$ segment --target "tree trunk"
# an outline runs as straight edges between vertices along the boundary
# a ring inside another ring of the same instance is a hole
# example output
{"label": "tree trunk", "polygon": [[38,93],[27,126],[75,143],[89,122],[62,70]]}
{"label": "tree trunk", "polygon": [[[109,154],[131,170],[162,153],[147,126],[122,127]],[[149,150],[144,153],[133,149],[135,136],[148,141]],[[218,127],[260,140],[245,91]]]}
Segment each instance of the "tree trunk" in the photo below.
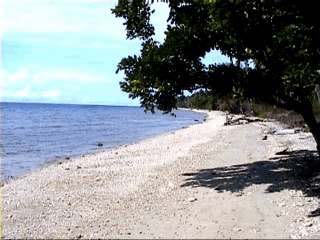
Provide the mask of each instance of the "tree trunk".
{"label": "tree trunk", "polygon": [[303,104],[303,106],[301,110],[301,114],[303,117],[305,122],[308,126],[316,142],[319,156],[320,156],[320,123],[317,123],[312,107],[312,104],[310,103],[306,103],[308,104]]}

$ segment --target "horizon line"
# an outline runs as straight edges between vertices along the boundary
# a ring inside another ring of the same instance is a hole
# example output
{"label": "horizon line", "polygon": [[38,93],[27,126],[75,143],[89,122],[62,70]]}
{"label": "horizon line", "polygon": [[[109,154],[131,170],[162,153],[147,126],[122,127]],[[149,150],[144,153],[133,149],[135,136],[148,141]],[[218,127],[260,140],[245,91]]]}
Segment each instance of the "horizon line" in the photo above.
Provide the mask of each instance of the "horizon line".
{"label": "horizon line", "polygon": [[0,100],[0,103],[6,103],[23,104],[43,104],[60,105],[79,105],[96,106],[103,106],[120,107],[137,107],[141,108],[141,106],[137,105],[130,105],[118,104],[120,105],[115,104],[97,103],[72,103],[54,102],[43,102],[31,101],[23,102],[15,101],[11,101],[3,100],[5,101]]}

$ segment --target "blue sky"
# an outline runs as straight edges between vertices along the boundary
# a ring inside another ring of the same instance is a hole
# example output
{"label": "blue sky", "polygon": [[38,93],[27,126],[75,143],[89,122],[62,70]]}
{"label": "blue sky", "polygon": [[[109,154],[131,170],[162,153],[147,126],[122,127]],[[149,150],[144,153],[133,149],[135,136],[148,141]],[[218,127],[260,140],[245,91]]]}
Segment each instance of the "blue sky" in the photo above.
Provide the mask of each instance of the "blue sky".
{"label": "blue sky", "polygon": [[[125,32],[121,19],[116,19],[109,10],[116,5],[117,0],[3,0],[0,4],[0,36],[1,40],[0,53],[0,96],[2,101],[70,103],[126,105],[138,105],[138,101],[130,100],[126,94],[120,91],[119,82],[124,75],[115,74],[116,66],[122,57],[139,52],[140,45],[138,41],[126,41]],[[168,9],[165,3],[156,3],[156,13],[152,20],[156,28],[156,39],[160,41],[164,38],[163,32],[165,28]],[[210,60],[223,61],[226,60],[215,52],[210,56]]]}

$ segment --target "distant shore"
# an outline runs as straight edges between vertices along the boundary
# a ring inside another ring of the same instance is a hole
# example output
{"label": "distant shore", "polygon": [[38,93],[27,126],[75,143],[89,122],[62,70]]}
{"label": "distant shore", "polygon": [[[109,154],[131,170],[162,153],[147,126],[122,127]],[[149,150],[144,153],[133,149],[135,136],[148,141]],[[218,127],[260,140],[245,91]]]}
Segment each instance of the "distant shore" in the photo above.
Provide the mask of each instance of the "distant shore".
{"label": "distant shore", "polygon": [[[299,181],[287,170],[293,168],[295,153],[299,150],[315,150],[315,144],[309,133],[302,132],[288,135],[271,135],[272,130],[282,128],[279,124],[272,122],[263,122],[224,127],[226,117],[224,112],[208,111],[206,121],[189,127],[143,140],[137,143],[78,157],[70,160],[55,163],[10,182],[1,187],[3,202],[3,233],[5,238],[192,238],[302,238],[319,236],[320,222],[317,218],[307,218],[308,213],[318,206],[318,199],[307,195],[300,186],[304,183]],[[276,154],[284,150],[291,153],[290,158],[285,155]]]}

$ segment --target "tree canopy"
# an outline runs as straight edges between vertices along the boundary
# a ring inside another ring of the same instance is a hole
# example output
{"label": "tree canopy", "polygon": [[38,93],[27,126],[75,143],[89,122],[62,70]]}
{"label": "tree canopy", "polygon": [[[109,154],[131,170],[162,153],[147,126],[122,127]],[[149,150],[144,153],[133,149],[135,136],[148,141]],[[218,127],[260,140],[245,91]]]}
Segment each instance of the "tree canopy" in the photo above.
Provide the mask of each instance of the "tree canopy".
{"label": "tree canopy", "polygon": [[[170,8],[164,42],[160,43],[154,40],[154,27],[150,22],[153,1],[139,0],[119,0],[117,6],[112,10],[116,17],[124,18],[127,31],[127,39],[139,38],[142,42],[140,55],[129,56],[122,59],[118,66],[118,71],[124,71],[125,77],[119,86],[133,98],[139,98],[142,106],[152,111],[156,108],[168,112],[175,108],[177,101],[177,97],[183,95],[185,91],[193,91],[199,89],[205,89],[217,96],[230,96],[240,98],[257,99],[298,112],[302,115],[314,136],[320,150],[320,125],[316,120],[313,104],[316,98],[316,89],[320,83],[320,24],[316,2],[306,2],[294,0],[163,0]],[[202,63],[202,58],[211,50],[218,50],[232,60],[229,64],[218,64],[212,63],[207,66]]]}

